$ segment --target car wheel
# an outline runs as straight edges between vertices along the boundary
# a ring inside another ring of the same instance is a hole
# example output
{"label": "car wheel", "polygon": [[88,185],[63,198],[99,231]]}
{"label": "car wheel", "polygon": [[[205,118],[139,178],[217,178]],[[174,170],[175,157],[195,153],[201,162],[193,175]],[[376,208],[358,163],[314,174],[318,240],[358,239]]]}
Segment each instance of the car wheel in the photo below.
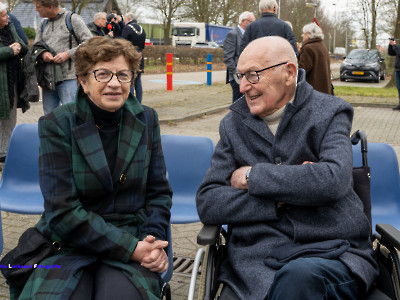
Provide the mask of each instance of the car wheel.
{"label": "car wheel", "polygon": [[345,78],[340,76],[340,81],[345,81]]}
{"label": "car wheel", "polygon": [[381,75],[380,79],[383,80],[385,80],[385,70]]}

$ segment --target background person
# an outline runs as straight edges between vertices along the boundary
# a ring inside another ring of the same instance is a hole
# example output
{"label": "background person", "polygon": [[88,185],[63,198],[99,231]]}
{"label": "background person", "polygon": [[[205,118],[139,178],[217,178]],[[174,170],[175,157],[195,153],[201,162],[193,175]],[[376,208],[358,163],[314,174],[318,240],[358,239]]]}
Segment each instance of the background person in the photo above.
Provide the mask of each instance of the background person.
{"label": "background person", "polygon": [[104,12],[96,12],[98,13],[94,14],[94,21],[88,24],[87,25],[93,36],[105,36],[106,34],[104,30],[106,29],[107,21],[107,17],[106,19],[107,14]]}
{"label": "background person", "polygon": [[228,33],[225,39],[223,44],[224,56],[224,62],[227,67],[227,83],[229,82],[231,86],[232,90],[232,102],[238,99],[242,96],[239,89],[239,86],[234,79],[234,75],[236,71],[236,67],[238,59],[240,55],[240,45],[242,37],[248,25],[256,20],[253,13],[246,11],[239,15],[239,25]]}
{"label": "background person", "polygon": [[18,103],[18,98],[23,86],[17,84],[22,82],[21,78],[22,74],[21,59],[27,52],[27,46],[18,35],[14,26],[9,20],[9,16],[7,13],[7,8],[6,4],[0,2],[0,73],[2,76],[0,87],[0,162],[4,162],[6,157],[8,146],[12,132],[16,124],[17,116],[17,107],[22,107],[24,112],[29,106],[23,103]]}
{"label": "background person", "polygon": [[391,56],[396,56],[395,61],[395,74],[396,86],[398,91],[399,101],[399,105],[393,108],[393,110],[399,110],[400,112],[400,46],[396,44],[395,40],[393,38],[389,40],[388,54]]}
{"label": "background person", "polygon": [[259,5],[259,10],[262,15],[259,19],[253,22],[247,27],[242,39],[240,47],[240,54],[248,44],[248,43],[255,39],[266,36],[280,36],[288,40],[292,46],[297,56],[298,54],[296,39],[290,26],[287,22],[279,19],[276,14],[278,10],[278,5],[276,0],[260,0]]}
{"label": "background person", "polygon": [[131,42],[133,46],[135,46],[137,50],[142,56],[139,68],[137,72],[136,77],[134,83],[131,88],[131,91],[136,97],[141,104],[143,92],[141,80],[141,74],[144,73],[144,63],[143,50],[145,47],[146,33],[144,29],[137,23],[136,18],[133,12],[129,12],[125,14],[124,19],[126,23],[122,31],[121,37]]}
{"label": "background person", "polygon": [[203,224],[228,224],[230,229],[227,258],[223,263],[218,280],[230,286],[240,299],[308,299],[361,299],[379,273],[373,255],[369,221],[363,211],[363,205],[352,187],[352,148],[350,138],[353,110],[349,103],[333,96],[316,92],[305,80],[305,71],[297,68],[296,55],[291,44],[281,37],[272,36],[257,39],[250,43],[240,56],[237,67],[240,88],[244,96],[231,105],[231,110],[222,120],[220,126],[220,138],[211,161],[211,165],[198,189],[196,201],[200,219]]}
{"label": "background person", "polygon": [[306,70],[306,81],[316,90],[328,94],[332,94],[332,87],[330,63],[330,59],[328,50],[322,41],[323,41],[324,35],[320,27],[316,23],[311,23],[303,26],[303,35],[302,33],[303,42],[299,56],[299,68]]}
{"label": "background person", "polygon": [[93,37],[77,49],[75,56],[75,68],[80,85],[75,102],[61,106],[39,120],[40,154],[39,162],[40,184],[44,199],[45,211],[37,225],[38,230],[50,240],[62,243],[61,250],[39,263],[46,265],[61,265],[58,269],[35,269],[20,295],[20,299],[35,299],[38,295],[52,299],[153,299],[159,296],[163,283],[159,275],[168,269],[168,258],[163,248],[167,247],[166,230],[169,223],[172,191],[166,177],[166,170],[161,145],[160,131],[157,114],[153,109],[141,105],[129,92],[131,82],[140,60],[140,55],[129,42],[122,39],[111,39],[100,37]]}
{"label": "background person", "polygon": [[[55,51],[55,55],[52,55],[50,51],[45,51],[41,56],[42,62],[60,64],[62,71],[63,81],[55,86],[55,90],[43,88],[42,92],[43,105],[44,115],[50,112],[55,108],[62,104],[68,103],[74,100],[75,95],[77,88],[76,76],[74,70],[74,62],[73,57],[79,43],[72,36],[70,48],[70,33],[66,25],[66,17],[68,12],[61,8],[58,0],[34,0],[36,10],[42,18],[48,18],[47,25],[43,28],[44,19],[40,24],[37,31],[34,43],[44,43]],[[71,19],[72,27],[80,44],[86,41],[93,36],[81,17],[77,14],[72,14]]]}

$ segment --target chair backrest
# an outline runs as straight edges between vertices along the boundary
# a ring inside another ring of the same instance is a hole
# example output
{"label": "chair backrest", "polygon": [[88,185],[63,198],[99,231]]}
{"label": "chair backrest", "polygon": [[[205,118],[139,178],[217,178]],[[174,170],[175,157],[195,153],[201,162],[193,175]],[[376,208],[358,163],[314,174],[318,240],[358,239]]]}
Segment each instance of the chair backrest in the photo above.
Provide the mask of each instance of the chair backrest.
{"label": "chair backrest", "polygon": [[162,135],[162,145],[168,174],[168,178],[173,191],[171,215],[171,223],[176,224],[191,223],[199,221],[195,200],[197,190],[206,172],[210,165],[210,160],[214,150],[214,142],[209,138],[203,137],[172,135]]}
{"label": "chair backrest", "polygon": [[[398,160],[395,150],[389,144],[381,143],[376,143],[368,142],[368,164],[370,168],[371,178],[371,200],[373,229],[376,223],[389,223],[400,230],[400,180]],[[362,166],[362,160],[360,148],[360,144],[356,146],[353,146],[353,166]]]}
{"label": "chair backrest", "polygon": [[14,129],[12,133],[8,149],[2,177],[0,185],[0,206],[1,210],[9,212],[28,214],[41,214],[44,209],[44,200],[39,185],[39,176],[38,165],[39,149],[38,124],[19,124]]}

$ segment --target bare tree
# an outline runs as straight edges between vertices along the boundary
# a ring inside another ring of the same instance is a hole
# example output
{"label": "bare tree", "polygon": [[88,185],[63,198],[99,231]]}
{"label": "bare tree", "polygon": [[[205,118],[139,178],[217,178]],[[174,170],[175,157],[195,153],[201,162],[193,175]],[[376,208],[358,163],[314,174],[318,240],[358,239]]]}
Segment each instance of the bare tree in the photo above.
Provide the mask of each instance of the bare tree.
{"label": "bare tree", "polygon": [[164,32],[164,45],[170,45],[170,41],[169,34],[171,29],[172,21],[177,17],[177,13],[180,8],[185,4],[185,0],[155,0],[153,1],[148,3],[149,6],[160,12],[161,15]]}
{"label": "bare tree", "polygon": [[73,11],[77,13],[77,14],[81,14],[83,8],[87,6],[90,2],[90,0],[71,0],[71,11]]}
{"label": "bare tree", "polygon": [[7,4],[8,10],[12,12],[12,10],[15,8],[16,4],[20,1],[16,0],[8,0],[4,2]]}

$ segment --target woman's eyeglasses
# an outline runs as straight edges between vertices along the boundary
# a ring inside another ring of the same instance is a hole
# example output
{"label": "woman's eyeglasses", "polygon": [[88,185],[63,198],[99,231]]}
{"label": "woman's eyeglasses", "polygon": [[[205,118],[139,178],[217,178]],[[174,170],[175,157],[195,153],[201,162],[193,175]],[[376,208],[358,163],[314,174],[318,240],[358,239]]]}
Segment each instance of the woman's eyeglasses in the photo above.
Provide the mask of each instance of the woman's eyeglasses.
{"label": "woman's eyeglasses", "polygon": [[101,82],[106,83],[112,80],[113,76],[116,76],[119,82],[124,83],[128,83],[132,81],[134,77],[134,72],[130,70],[122,70],[115,73],[107,69],[98,69],[87,73],[89,74],[93,73],[95,78],[98,82]]}

